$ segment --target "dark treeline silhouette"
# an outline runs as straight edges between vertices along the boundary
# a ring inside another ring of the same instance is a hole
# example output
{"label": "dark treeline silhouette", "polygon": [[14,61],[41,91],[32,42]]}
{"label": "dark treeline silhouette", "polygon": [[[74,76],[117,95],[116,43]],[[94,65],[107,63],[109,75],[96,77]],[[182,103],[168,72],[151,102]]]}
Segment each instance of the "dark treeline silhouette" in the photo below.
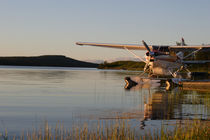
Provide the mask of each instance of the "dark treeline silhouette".
{"label": "dark treeline silhouette", "polygon": [[42,56],[24,57],[0,57],[0,65],[4,65],[21,66],[46,66],[63,67],[87,67],[94,68],[98,67],[98,64],[91,63],[77,60],[70,58],[67,57],[62,55],[44,55]]}

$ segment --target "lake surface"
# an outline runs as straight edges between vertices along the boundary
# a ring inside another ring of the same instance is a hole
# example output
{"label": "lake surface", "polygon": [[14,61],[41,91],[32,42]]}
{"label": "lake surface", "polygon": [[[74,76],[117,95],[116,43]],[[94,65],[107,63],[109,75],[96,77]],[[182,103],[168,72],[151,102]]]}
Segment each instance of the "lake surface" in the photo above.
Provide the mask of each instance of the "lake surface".
{"label": "lake surface", "polygon": [[46,120],[50,125],[54,126],[58,121],[64,124],[64,126],[68,128],[75,124],[82,124],[85,122],[92,123],[100,121],[114,121],[118,119],[128,120],[134,127],[143,131],[154,128],[158,128],[162,125],[173,126],[175,122],[195,118],[206,120],[210,120],[210,91],[202,90],[194,91],[196,90],[174,88],[168,91],[163,87],[153,87],[147,86],[136,89],[126,90],[124,88],[125,84],[124,77],[137,75],[141,72],[129,71],[107,70],[72,68],[38,67],[18,67],[0,66],[0,132],[4,132],[6,127],[10,135],[18,135],[24,130],[29,130],[42,126]]}

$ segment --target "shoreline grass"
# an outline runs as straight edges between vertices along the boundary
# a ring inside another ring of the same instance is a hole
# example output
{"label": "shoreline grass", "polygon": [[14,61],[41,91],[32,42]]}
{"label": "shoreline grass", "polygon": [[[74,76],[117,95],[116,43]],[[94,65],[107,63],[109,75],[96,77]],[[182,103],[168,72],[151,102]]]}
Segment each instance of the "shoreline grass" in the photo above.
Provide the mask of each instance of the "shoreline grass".
{"label": "shoreline grass", "polygon": [[210,137],[210,122],[205,122],[198,120],[192,121],[186,121],[185,125],[176,124],[175,129],[173,130],[169,130],[162,125],[160,131],[158,129],[152,132],[149,132],[142,134],[139,131],[141,130],[136,130],[129,125],[129,122],[122,121],[118,121],[114,124],[102,123],[98,123],[97,125],[89,126],[85,123],[81,128],[77,126],[70,129],[66,129],[62,124],[57,124],[53,129],[46,121],[44,126],[38,129],[34,129],[31,131],[24,132],[18,136],[9,136],[7,131],[1,136],[3,140],[59,140],[134,140],[138,139],[143,140],[151,139],[160,140],[158,139],[165,140],[180,140],[197,139],[208,140]]}

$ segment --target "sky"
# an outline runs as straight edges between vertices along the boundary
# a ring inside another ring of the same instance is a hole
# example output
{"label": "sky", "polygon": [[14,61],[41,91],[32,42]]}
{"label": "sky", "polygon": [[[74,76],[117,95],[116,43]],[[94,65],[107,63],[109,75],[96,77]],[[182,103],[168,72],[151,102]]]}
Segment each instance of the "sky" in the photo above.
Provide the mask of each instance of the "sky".
{"label": "sky", "polygon": [[[208,0],[0,0],[0,56],[27,56],[50,55],[65,55],[65,56],[81,60],[105,60],[132,57],[129,53],[124,50],[97,47],[79,46],[74,44],[79,41],[86,42],[114,43],[127,44],[140,44],[143,39],[149,44],[162,45],[173,45],[183,37],[184,37],[187,44],[210,44],[210,1]],[[139,55],[144,55],[145,51],[136,51],[135,53]]]}

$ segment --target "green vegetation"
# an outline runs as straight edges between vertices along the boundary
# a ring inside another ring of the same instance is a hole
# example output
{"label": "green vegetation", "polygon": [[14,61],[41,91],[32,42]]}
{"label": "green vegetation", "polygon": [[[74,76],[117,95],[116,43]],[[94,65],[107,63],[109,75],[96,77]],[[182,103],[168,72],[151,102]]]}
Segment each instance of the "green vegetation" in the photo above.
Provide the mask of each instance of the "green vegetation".
{"label": "green vegetation", "polygon": [[210,63],[207,63],[203,64],[192,64],[188,66],[189,70],[192,72],[206,72],[210,73]]}
{"label": "green vegetation", "polygon": [[189,122],[191,121],[185,122],[187,123],[183,126],[177,124],[174,130],[172,131],[167,131],[169,130],[164,131],[162,127],[161,131],[161,134],[159,136],[157,135],[156,139],[167,140],[208,140],[210,136],[210,128],[209,130],[210,123],[208,122],[202,122],[198,120],[193,121],[195,122]]}
{"label": "green vegetation", "polygon": [[[115,69],[120,70],[118,69],[127,70],[137,70],[142,71],[144,68],[145,63],[144,62],[128,61],[118,61],[110,63],[109,63],[105,61],[104,63],[100,64],[98,68],[101,69]],[[210,72],[210,63],[205,63],[207,64],[189,64],[189,66],[188,67],[191,72]]]}
{"label": "green vegetation", "polygon": [[19,136],[20,137],[14,136],[9,137],[6,131],[4,137],[2,134],[2,138],[5,140],[10,139],[17,140],[15,139],[26,140],[80,140],[90,140],[88,139],[95,140],[130,140],[141,139],[139,140],[155,139],[160,140],[158,139],[165,140],[191,140],[189,139],[198,140],[205,140],[209,139],[210,135],[209,126],[209,122],[193,121],[187,121],[182,127],[178,122],[176,125],[175,129],[171,131],[166,129],[162,126],[160,131],[155,131],[152,133],[148,132],[148,133],[141,134],[139,128],[138,130],[130,127],[128,122],[122,121],[113,124],[108,125],[107,122],[104,127],[102,123],[95,126],[90,129],[90,127],[86,124],[82,127],[74,127],[70,129],[65,129],[62,125],[58,125],[57,124],[55,128],[50,127],[46,121],[45,126],[45,127],[38,130],[35,129],[31,132],[24,133]]}
{"label": "green vegetation", "polygon": [[98,68],[101,69],[116,69],[131,70],[143,70],[145,64],[144,62],[128,61],[118,61],[110,63],[107,63],[106,61],[102,64],[100,64]]}

